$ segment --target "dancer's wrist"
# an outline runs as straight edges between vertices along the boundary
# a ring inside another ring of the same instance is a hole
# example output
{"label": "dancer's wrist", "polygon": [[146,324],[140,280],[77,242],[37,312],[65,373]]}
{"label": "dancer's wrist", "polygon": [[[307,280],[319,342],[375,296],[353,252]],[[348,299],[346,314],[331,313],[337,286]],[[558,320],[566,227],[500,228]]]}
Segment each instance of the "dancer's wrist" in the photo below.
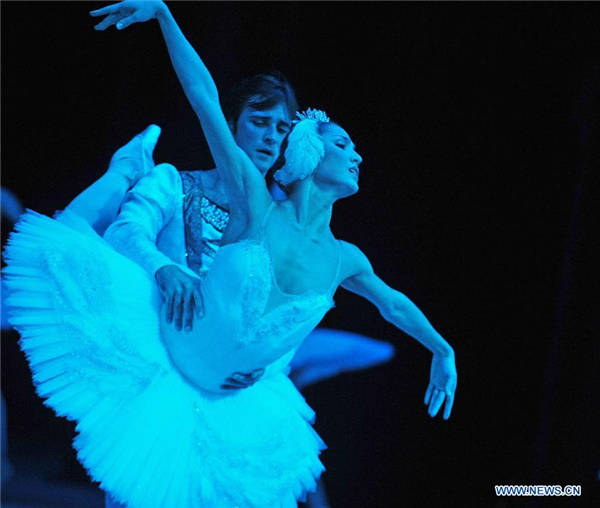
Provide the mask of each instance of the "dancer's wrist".
{"label": "dancer's wrist", "polygon": [[446,341],[442,339],[440,343],[435,345],[430,351],[435,355],[446,358],[450,358],[454,357],[454,350]]}
{"label": "dancer's wrist", "polygon": [[161,1],[157,3],[154,16],[159,22],[165,20],[169,17],[170,13],[168,6],[162,1]]}

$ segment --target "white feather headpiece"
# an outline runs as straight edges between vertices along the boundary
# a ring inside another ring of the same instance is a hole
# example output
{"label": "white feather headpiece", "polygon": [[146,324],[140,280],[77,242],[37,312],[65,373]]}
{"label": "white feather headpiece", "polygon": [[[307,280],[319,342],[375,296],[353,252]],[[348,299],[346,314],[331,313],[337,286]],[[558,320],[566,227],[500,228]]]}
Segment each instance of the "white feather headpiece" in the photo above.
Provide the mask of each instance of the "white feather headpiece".
{"label": "white feather headpiece", "polygon": [[285,163],[283,167],[274,173],[273,177],[281,186],[286,186],[295,181],[304,179],[314,172],[324,154],[324,143],[318,131],[319,123],[326,123],[331,121],[324,111],[309,108],[305,111],[296,113],[297,118],[288,137],[287,146],[284,153]]}

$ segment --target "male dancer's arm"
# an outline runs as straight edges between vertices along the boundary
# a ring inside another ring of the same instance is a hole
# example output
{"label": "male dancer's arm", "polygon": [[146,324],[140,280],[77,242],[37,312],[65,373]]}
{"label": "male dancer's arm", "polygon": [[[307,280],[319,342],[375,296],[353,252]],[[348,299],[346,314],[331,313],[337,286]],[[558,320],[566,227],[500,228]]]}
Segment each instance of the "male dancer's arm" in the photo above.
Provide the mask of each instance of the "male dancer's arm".
{"label": "male dancer's arm", "polygon": [[[176,170],[171,171],[167,166],[158,171],[154,170],[153,151],[161,131],[157,125],[150,125],[114,153],[108,169],[102,176],[70,202],[65,210],[74,213],[83,219],[100,235],[104,235],[109,226],[113,225],[105,238],[117,250],[143,267],[156,278],[159,289],[168,305],[167,320],[180,329],[184,326],[191,329],[193,325],[193,309],[199,316],[202,312],[201,295],[197,292],[192,310],[185,298],[197,291],[197,278],[183,271],[167,256],[158,249],[156,243],[159,234],[174,214],[174,196],[181,193],[181,184]],[[128,192],[140,179],[144,181]]]}
{"label": "male dancer's arm", "polygon": [[117,250],[142,266],[154,277],[167,307],[167,320],[179,330],[185,327],[188,331],[192,329],[194,316],[201,317],[203,310],[203,305],[198,278],[184,271],[168,256],[158,249],[157,242],[160,233],[169,223],[175,215],[182,193],[181,180],[176,169],[168,164],[159,164],[149,174],[140,180],[126,196],[117,219],[107,229],[104,238]]}
{"label": "male dancer's arm", "polygon": [[181,193],[181,187],[177,171],[173,166],[166,164],[160,164],[154,168],[150,174],[140,179],[137,183],[126,195],[121,205],[121,210],[116,218],[105,232],[104,237],[115,249],[133,260],[148,271],[153,277],[158,269],[168,264],[174,264],[172,260],[158,249],[156,243],[160,232],[173,217],[175,206],[175,192]]}

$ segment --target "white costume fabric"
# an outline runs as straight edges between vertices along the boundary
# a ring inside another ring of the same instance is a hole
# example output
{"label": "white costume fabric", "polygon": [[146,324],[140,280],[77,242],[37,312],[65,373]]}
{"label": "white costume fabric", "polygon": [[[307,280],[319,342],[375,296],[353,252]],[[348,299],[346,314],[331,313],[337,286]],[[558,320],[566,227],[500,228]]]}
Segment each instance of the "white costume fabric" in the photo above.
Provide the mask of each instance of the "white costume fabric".
{"label": "white costume fabric", "polygon": [[[175,331],[160,314],[160,298],[152,275],[111,248],[74,214],[64,213],[56,220],[29,211],[17,225],[7,247],[5,275],[11,324],[22,334],[21,345],[30,363],[38,393],[60,415],[77,421],[77,455],[92,477],[118,501],[134,508],[171,507],[175,508],[294,507],[324,469],[317,456],[325,446],[309,424],[314,415],[286,375],[285,368],[295,348],[333,304],[333,287],[325,294],[286,295],[278,289],[267,248],[259,241],[234,243],[219,250],[202,286],[207,315],[188,333]],[[266,372],[256,384],[243,390],[226,391],[219,388],[226,375],[266,367]],[[159,263],[158,256],[147,264]]]}

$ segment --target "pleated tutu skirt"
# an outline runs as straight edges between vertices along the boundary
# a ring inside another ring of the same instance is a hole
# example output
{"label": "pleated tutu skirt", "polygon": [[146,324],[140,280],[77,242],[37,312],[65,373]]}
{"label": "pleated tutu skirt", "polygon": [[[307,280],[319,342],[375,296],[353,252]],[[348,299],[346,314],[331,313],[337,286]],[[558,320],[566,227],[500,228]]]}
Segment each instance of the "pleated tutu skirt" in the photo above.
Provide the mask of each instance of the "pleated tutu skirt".
{"label": "pleated tutu skirt", "polygon": [[29,362],[38,394],[59,415],[76,421],[77,436],[73,442],[79,459],[93,479],[119,502],[133,508],[164,508],[295,507],[324,469],[318,457],[325,445],[310,425],[315,415],[283,371],[272,371],[251,387],[226,395],[212,394],[188,385],[171,363],[161,341],[159,331],[160,296],[153,280],[143,269],[111,248],[79,217],[65,211],[57,221],[29,210],[18,224],[6,247],[4,277],[8,295],[6,299],[10,322],[21,334],[20,344]]}

